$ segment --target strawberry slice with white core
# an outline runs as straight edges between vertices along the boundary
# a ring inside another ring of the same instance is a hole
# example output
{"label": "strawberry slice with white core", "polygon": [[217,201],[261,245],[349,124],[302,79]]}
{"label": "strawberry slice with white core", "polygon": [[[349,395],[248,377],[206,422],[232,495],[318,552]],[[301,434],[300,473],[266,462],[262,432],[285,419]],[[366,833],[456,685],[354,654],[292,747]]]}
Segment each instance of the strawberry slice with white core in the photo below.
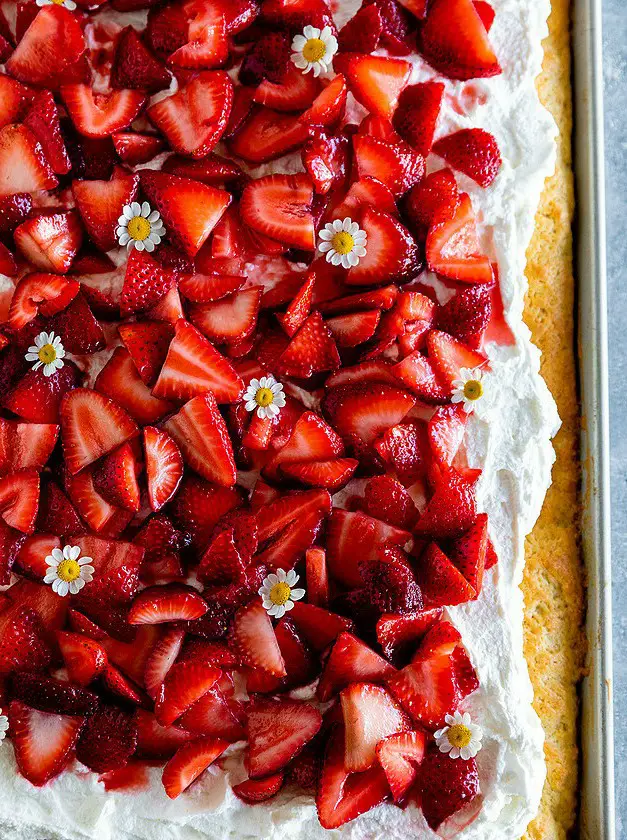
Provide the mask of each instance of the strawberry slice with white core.
{"label": "strawberry slice with white core", "polygon": [[207,604],[197,591],[190,587],[179,584],[171,584],[167,586],[157,586],[144,589],[136,598],[128,614],[128,623],[133,624],[160,624],[175,621],[192,620],[199,618],[207,612]]}
{"label": "strawberry slice with white core", "polygon": [[240,203],[240,213],[243,221],[254,230],[275,240],[305,250],[313,251],[315,243],[314,225],[311,207],[313,196],[313,186],[308,176],[300,174],[293,175],[273,174],[251,181],[244,190]]}
{"label": "strawberry slice with white core", "polygon": [[168,672],[175,662],[181,650],[185,636],[185,631],[177,627],[167,628],[164,634],[157,642],[147,659],[144,670],[144,685],[148,693],[153,700],[157,699],[162,684]]}
{"label": "strawberry slice with white core", "polygon": [[437,222],[431,227],[427,236],[426,249],[426,258],[430,269],[444,277],[466,283],[492,283],[493,275],[490,259],[481,253],[476,230],[476,220],[470,197],[465,193],[460,196],[459,204],[452,218]]}
{"label": "strawberry slice with white core", "polygon": [[358,101],[373,114],[391,119],[397,106],[399,96],[409,80],[411,72],[411,64],[404,60],[384,56],[362,55],[355,53],[346,53],[336,56],[334,63],[337,70],[345,76],[350,90]]}
{"label": "strawberry slice with white core", "polygon": [[326,609],[298,600],[290,612],[290,618],[309,645],[318,652],[325,650],[344,631],[351,632],[354,628],[351,620],[333,613]]}
{"label": "strawberry slice with white core", "polygon": [[65,395],[61,405],[61,425],[63,448],[65,461],[70,473],[74,474],[138,434],[138,428],[130,417],[117,405],[111,400],[95,391],[84,389],[77,389]]}
{"label": "strawberry slice with white core", "polygon": [[69,680],[81,686],[88,686],[105,668],[108,661],[107,653],[100,643],[81,634],[68,632],[59,632],[57,636],[59,646],[68,674]]}
{"label": "strawberry slice with white core", "polygon": [[14,232],[15,243],[32,264],[43,271],[64,274],[68,271],[82,243],[83,231],[77,213],[71,211],[66,213],[58,213],[36,216],[22,223]]}
{"label": "strawberry slice with white core", "polygon": [[[359,190],[355,189],[344,201],[342,208],[347,207],[347,200],[351,203],[371,204],[381,210],[386,210],[395,216],[399,213],[395,206],[388,208],[389,198],[382,188],[387,188],[395,198],[401,196],[411,187],[421,182],[425,172],[425,162],[423,156],[417,153],[405,143],[392,143],[367,135],[355,135],[353,139],[354,154],[361,185]],[[384,204],[374,203],[372,199],[380,194]],[[376,179],[382,186],[375,186],[365,179]]]}
{"label": "strawberry slice with white core", "polygon": [[396,671],[391,664],[370,648],[361,640],[349,633],[343,632],[338,637],[327,660],[317,688],[317,696],[322,702],[326,702],[335,694],[354,682],[382,683]]}
{"label": "strawberry slice with white core", "polygon": [[395,802],[400,802],[407,794],[418,776],[418,768],[424,758],[426,747],[426,733],[418,731],[411,731],[390,735],[378,744],[376,750],[377,757],[386,775]]}
{"label": "strawberry slice with white core", "polygon": [[246,739],[246,733],[243,724],[244,716],[238,703],[226,698],[219,688],[213,688],[208,691],[198,700],[179,718],[177,725],[186,731],[198,735],[209,735],[215,737],[220,737],[232,742]]}
{"label": "strawberry slice with white core", "polygon": [[210,391],[191,400],[175,415],[166,422],[165,428],[178,445],[186,463],[193,469],[206,479],[226,487],[234,486],[236,479],[236,470],[232,446],[224,420],[218,409],[215,397]]}
{"label": "strawberry slice with white core", "polygon": [[233,786],[233,793],[241,800],[249,804],[266,801],[276,795],[282,787],[284,779],[284,774],[280,772],[267,777],[259,779],[248,779],[240,783]]}
{"label": "strawberry slice with white core", "polygon": [[367,341],[373,337],[380,319],[380,310],[370,310],[372,311],[345,314],[327,320],[326,323],[332,332],[338,346],[342,348],[354,347]]}
{"label": "strawberry slice with white core", "polygon": [[427,337],[427,344],[430,358],[436,371],[447,385],[452,388],[455,381],[461,379],[461,370],[465,368],[471,370],[485,366],[486,358],[483,354],[476,351],[444,332],[437,330],[432,330]]}
{"label": "strawberry slice with white core", "polygon": [[165,792],[169,798],[174,799],[184,791],[220,756],[229,745],[229,741],[211,737],[203,737],[182,745],[164,768],[162,779]]}
{"label": "strawberry slice with white core", "polygon": [[368,683],[354,683],[343,689],[340,695],[345,728],[345,753],[344,766],[350,772],[363,772],[376,764],[376,746],[384,738],[392,734],[410,729],[411,725],[407,716],[383,687]]}
{"label": "strawberry slice with white core", "polygon": [[72,191],[81,217],[93,242],[104,251],[109,251],[118,246],[115,233],[122,208],[134,201],[138,186],[138,176],[117,173],[110,181],[91,181],[73,180]]}
{"label": "strawberry slice with white core", "polygon": [[202,304],[217,301],[239,290],[244,285],[246,277],[235,274],[197,274],[182,276],[179,281],[179,291],[189,302]]}
{"label": "strawberry slice with white core", "polygon": [[79,290],[75,282],[54,274],[32,273],[23,276],[15,286],[8,316],[9,325],[15,330],[20,330],[35,318],[43,304],[60,300],[68,301],[68,296],[77,294]]}
{"label": "strawberry slice with white core", "polygon": [[125,410],[134,421],[140,425],[155,423],[176,408],[175,403],[157,398],[143,382],[127,350],[122,347],[117,347],[108,362],[97,377],[95,384],[95,390],[104,394]]}
{"label": "strawberry slice with white core", "polygon": [[328,573],[326,565],[326,553],[324,549],[319,547],[314,547],[307,550],[306,555],[306,587],[308,602],[316,606],[323,607],[327,607],[329,600],[329,586]]}
{"label": "strawberry slice with white core", "polygon": [[73,84],[61,86],[61,94],[73,123],[80,134],[89,137],[106,137],[130,125],[138,115],[145,101],[144,92],[129,90],[113,91],[107,94],[97,93],[87,84]]}
{"label": "strawberry slice with white core", "polygon": [[370,207],[365,207],[361,223],[368,236],[366,256],[360,260],[359,264],[351,268],[347,273],[346,282],[352,285],[371,285],[392,282],[400,282],[412,279],[418,273],[419,265],[418,250],[416,244],[408,230],[399,222],[391,216]]}
{"label": "strawberry slice with white core", "polygon": [[286,766],[318,732],[322,724],[322,716],[316,708],[304,702],[293,700],[266,700],[254,703],[248,711],[247,733],[249,742],[248,768],[251,778],[265,777],[272,774]]}
{"label": "strawberry slice with white core", "polygon": [[439,462],[451,465],[459,449],[463,439],[468,415],[460,405],[446,406],[436,409],[428,424],[429,443],[434,456]]}
{"label": "strawberry slice with white core", "polygon": [[282,466],[281,470],[284,475],[310,487],[328,488],[331,492],[338,490],[349,481],[359,465],[358,460],[351,458],[343,458],[321,461],[295,462]]}
{"label": "strawberry slice with white core", "polygon": [[210,340],[220,343],[240,341],[249,337],[255,329],[263,291],[259,288],[250,288],[224,297],[216,302],[196,305],[190,308],[190,321]]}
{"label": "strawberry slice with white core", "polygon": [[229,54],[229,49],[225,16],[221,10],[212,4],[195,2],[195,0],[189,0],[182,5],[189,22],[188,29],[188,43],[174,51],[168,58],[168,64],[192,70],[207,69],[219,67],[225,63]]}
{"label": "strawberry slice with white core", "polygon": [[166,676],[155,705],[155,712],[157,719],[162,725],[167,726],[173,723],[213,686],[220,677],[221,673],[220,669],[199,661],[185,661],[177,663],[171,667]]}
{"label": "strawberry slice with white core", "polygon": [[40,483],[39,474],[34,470],[30,469],[15,472],[0,479],[0,515],[8,526],[24,533],[33,533],[39,504],[39,493]]}
{"label": "strawberry slice with white core", "polygon": [[260,601],[254,600],[239,609],[235,616],[232,634],[232,643],[242,662],[252,668],[258,668],[272,676],[281,677],[286,676],[285,664],[281,654],[271,620]]}
{"label": "strawberry slice with white core", "polygon": [[175,441],[164,431],[151,426],[143,429],[143,439],[148,492],[151,509],[156,512],[173,497],[177,490],[183,474],[183,460],[179,449]]}
{"label": "strawberry slice with white core", "polygon": [[267,465],[264,471],[270,476],[275,475],[279,466],[295,462],[320,461],[331,459],[343,455],[344,447],[342,440],[332,427],[317,414],[307,410],[300,416],[293,429],[291,436],[287,442]]}
{"label": "strawberry slice with white core", "polygon": [[337,387],[328,393],[323,403],[323,411],[330,419],[333,426],[347,443],[356,440],[369,444],[390,428],[400,422],[413,407],[415,399],[407,392],[382,383],[360,384]]}
{"label": "strawberry slice with white core", "polygon": [[40,9],[6,63],[6,69],[9,74],[20,81],[37,86],[46,86],[63,75],[68,68],[79,60],[86,47],[79,17],[63,7],[56,4]]}

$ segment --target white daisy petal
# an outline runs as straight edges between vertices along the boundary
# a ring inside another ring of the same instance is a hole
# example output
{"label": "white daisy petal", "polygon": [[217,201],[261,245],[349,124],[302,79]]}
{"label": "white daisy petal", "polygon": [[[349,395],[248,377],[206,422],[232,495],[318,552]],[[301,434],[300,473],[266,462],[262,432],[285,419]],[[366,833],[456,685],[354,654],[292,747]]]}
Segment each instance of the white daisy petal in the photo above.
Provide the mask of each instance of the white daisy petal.
{"label": "white daisy petal", "polygon": [[289,586],[294,586],[296,582],[297,582],[299,578],[295,571],[293,569],[286,573],[285,580]]}
{"label": "white daisy petal", "polygon": [[277,577],[279,582],[285,582],[287,577],[286,571],[281,568],[277,570]]}
{"label": "white daisy petal", "polygon": [[301,51],[307,42],[307,38],[302,34],[298,34],[293,38],[291,46],[293,51]]}
{"label": "white daisy petal", "polygon": [[267,415],[267,411],[266,407],[262,406],[259,406],[257,410],[257,416],[261,419],[266,419]]}
{"label": "white daisy petal", "polygon": [[292,600],[299,600],[303,598],[306,594],[306,590],[301,588],[292,589],[290,596]]}

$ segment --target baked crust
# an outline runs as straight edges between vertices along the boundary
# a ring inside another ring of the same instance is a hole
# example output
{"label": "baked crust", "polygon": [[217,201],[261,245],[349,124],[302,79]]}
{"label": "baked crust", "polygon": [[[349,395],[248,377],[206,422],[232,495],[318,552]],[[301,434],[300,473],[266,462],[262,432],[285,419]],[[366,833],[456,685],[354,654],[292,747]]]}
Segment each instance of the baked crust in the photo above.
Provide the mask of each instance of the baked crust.
{"label": "baked crust", "polygon": [[528,840],[557,840],[565,837],[576,821],[578,796],[578,685],[582,672],[585,648],[584,621],[584,576],[579,544],[579,411],[574,333],[575,289],[572,255],[572,221],[574,206],[571,136],[572,130],[572,106],[570,72],[570,0],[553,0],[542,75],[538,81],[539,96],[555,118],[559,131],[556,172],[546,183],[537,215],[535,233],[527,253],[527,275],[529,286],[526,302],[525,320],[542,355],[541,372],[556,401],[563,425],[554,442],[557,457],[542,514],[526,543],[526,566],[523,584],[525,603],[525,653],[535,693],[534,705],[544,726],[547,775],[539,814],[526,833]]}

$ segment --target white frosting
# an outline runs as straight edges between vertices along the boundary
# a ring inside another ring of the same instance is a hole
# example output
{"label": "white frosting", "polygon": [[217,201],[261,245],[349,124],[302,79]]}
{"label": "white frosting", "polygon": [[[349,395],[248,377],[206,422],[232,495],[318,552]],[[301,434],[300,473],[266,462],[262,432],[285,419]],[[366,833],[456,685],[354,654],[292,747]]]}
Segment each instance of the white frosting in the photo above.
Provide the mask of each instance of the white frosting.
{"label": "white frosting", "polygon": [[[520,589],[524,562],[524,539],[534,525],[548,487],[554,456],[550,441],[560,424],[555,405],[539,373],[539,354],[522,319],[525,278],[525,254],[533,229],[535,212],[544,180],[553,171],[555,123],[539,102],[533,81],[540,71],[550,0],[492,0],[497,14],[490,37],[503,66],[503,75],[467,85],[446,81],[447,92],[438,133],[445,134],[462,127],[481,126],[496,135],[504,162],[496,181],[484,191],[460,174],[459,182],[470,194],[479,218],[484,247],[498,263],[506,317],[517,339],[514,347],[488,347],[493,372],[486,380],[486,405],[469,420],[467,439],[470,464],[484,469],[479,488],[479,503],[489,514],[491,532],[500,563],[488,574],[479,600],[450,610],[450,617],[460,630],[480,679],[481,687],[462,705],[484,729],[484,747],[477,757],[484,804],[477,819],[458,835],[463,840],[513,840],[521,836],[538,808],[545,775],[542,728],[532,705],[532,691],[522,647],[523,598]],[[0,820],[4,840],[86,840],[242,840],[248,838],[311,840],[333,837],[349,840],[398,840],[435,838],[418,810],[382,805],[333,833],[320,829],[312,799],[288,790],[266,805],[246,806],[233,795],[230,786],[245,777],[237,757],[243,745],[232,746],[224,773],[215,766],[184,795],[171,802],[163,792],[160,768],[150,769],[151,786],[146,791],[106,793],[96,776],[78,765],[41,789],[35,788],[17,773],[11,745],[0,746]],[[451,102],[470,86],[483,101],[460,115]],[[355,13],[360,0],[340,0],[336,20],[339,27]],[[299,168],[297,154],[255,170],[292,171]],[[434,75],[416,56],[412,82]],[[116,22],[127,23],[131,16],[117,15]]]}

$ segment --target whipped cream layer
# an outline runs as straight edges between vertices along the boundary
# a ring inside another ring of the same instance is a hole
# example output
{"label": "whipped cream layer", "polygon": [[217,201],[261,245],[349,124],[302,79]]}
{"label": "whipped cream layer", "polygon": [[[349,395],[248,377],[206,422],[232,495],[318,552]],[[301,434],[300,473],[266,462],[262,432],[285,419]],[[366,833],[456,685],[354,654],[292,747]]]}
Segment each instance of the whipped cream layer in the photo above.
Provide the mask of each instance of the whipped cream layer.
{"label": "whipped cream layer", "polygon": [[[523,652],[523,600],[520,588],[524,563],[524,540],[537,519],[548,487],[554,455],[550,440],[560,426],[556,407],[539,373],[540,355],[522,321],[525,289],[525,256],[544,179],[554,171],[556,125],[538,100],[534,79],[540,73],[550,0],[491,0],[497,14],[490,36],[504,72],[498,77],[464,83],[447,80],[437,136],[468,127],[482,127],[496,135],[504,163],[494,183],[485,191],[457,172],[459,187],[469,193],[477,213],[484,250],[498,263],[505,316],[516,338],[515,346],[487,346],[493,372],[487,378],[485,403],[468,421],[466,440],[470,465],[484,469],[478,488],[480,509],[489,513],[490,531],[500,563],[487,573],[480,599],[447,611],[460,632],[480,679],[481,687],[461,704],[484,729],[483,748],[477,757],[483,801],[478,817],[457,835],[462,840],[516,840],[537,812],[545,775],[542,728],[532,705],[532,689]],[[268,804],[244,805],[230,789],[247,775],[241,765],[242,743],[229,748],[223,769],[214,766],[178,800],[168,800],[161,783],[161,768],[149,768],[150,784],[146,790],[107,793],[97,776],[78,764],[39,790],[18,774],[10,742],[0,745],[0,822],[3,840],[86,840],[249,840],[320,840],[331,837],[346,840],[435,840],[419,809],[382,805],[338,830],[327,832],[319,826],[313,799],[288,788]],[[302,171],[298,153],[256,168],[254,173]],[[360,7],[360,0],[335,0],[335,18],[339,29]],[[143,28],[145,13],[122,14],[106,12],[112,23]],[[411,83],[435,77],[434,71],[416,55]],[[363,112],[349,94],[349,117],[358,120]],[[442,300],[449,294],[430,277]],[[439,168],[439,158],[428,161]]]}

